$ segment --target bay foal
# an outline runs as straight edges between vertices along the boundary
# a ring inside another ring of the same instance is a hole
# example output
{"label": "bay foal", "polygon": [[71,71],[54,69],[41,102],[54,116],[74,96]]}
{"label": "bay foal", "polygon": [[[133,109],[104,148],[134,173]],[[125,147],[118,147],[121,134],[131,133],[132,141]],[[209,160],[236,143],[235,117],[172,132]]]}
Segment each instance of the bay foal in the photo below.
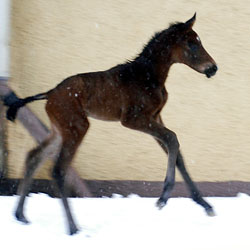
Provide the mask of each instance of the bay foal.
{"label": "bay foal", "polygon": [[160,114],[162,109],[167,101],[168,95],[164,84],[172,63],[182,63],[209,77],[213,76],[217,70],[216,63],[204,49],[196,32],[192,30],[197,15],[195,15],[185,23],[175,23],[168,28],[154,35],[138,56],[133,60],[104,71],[74,75],[64,80],[56,87],[48,92],[17,100],[5,99],[5,105],[9,106],[7,113],[7,118],[13,121],[19,108],[30,102],[47,98],[46,108],[51,124],[51,135],[40,145],[29,152],[26,161],[25,176],[20,188],[20,198],[16,212],[16,218],[24,223],[28,223],[23,213],[24,202],[35,170],[41,165],[49,154],[58,154],[53,170],[53,177],[56,181],[60,190],[64,207],[66,212],[70,234],[75,234],[78,230],[73,220],[67,200],[64,182],[67,169],[89,127],[88,116],[107,121],[120,121],[123,126],[152,135],[168,155],[168,168],[163,191],[157,203],[158,208],[164,207],[169,198],[175,182],[175,165],[178,168],[189,188],[194,201],[203,206],[208,215],[213,215],[213,209],[202,197],[186,170],[183,159],[179,150],[179,143],[175,133],[164,126]]}

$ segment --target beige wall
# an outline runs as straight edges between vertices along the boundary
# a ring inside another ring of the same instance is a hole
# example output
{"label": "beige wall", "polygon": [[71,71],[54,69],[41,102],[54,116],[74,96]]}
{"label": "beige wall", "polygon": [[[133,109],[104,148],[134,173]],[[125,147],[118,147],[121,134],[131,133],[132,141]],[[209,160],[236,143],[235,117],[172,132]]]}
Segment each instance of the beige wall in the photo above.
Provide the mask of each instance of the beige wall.
{"label": "beige wall", "polygon": [[[194,28],[200,36],[204,46],[217,62],[219,67],[218,74],[211,80],[183,65],[176,65],[172,68],[166,84],[169,92],[169,100],[163,111],[163,118],[166,125],[177,133],[189,171],[196,181],[222,181],[235,180],[250,181],[250,45],[249,41],[250,27],[250,2],[246,0],[235,1],[231,0],[209,0],[205,1],[193,0],[168,1],[164,0],[146,1],[102,0],[74,0],[70,1],[62,0],[47,1],[39,0],[12,0],[11,76],[10,85],[22,97],[35,94],[52,88],[67,76],[81,72],[103,70],[134,57],[155,32],[167,27],[170,22],[185,21],[197,11],[197,21]],[[123,128],[120,124],[91,120],[91,127],[73,163],[83,178],[90,179],[159,180],[164,180],[166,168],[166,156],[151,137]],[[25,153],[36,144],[18,122],[14,124],[9,123],[9,177],[21,177]],[[48,125],[48,121],[44,110],[44,102],[37,102],[28,106]],[[49,164],[36,175],[40,178],[48,175]]]}

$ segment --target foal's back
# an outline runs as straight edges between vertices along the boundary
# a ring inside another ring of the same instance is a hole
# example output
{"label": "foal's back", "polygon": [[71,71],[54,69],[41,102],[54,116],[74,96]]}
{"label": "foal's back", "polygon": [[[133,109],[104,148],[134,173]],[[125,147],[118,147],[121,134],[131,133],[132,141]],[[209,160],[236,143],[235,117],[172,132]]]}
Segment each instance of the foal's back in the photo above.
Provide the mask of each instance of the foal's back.
{"label": "foal's back", "polygon": [[106,71],[102,71],[80,74],[72,76],[66,79],[48,93],[48,101],[46,107],[47,112],[50,113],[50,109],[53,109],[53,105],[58,110],[62,108],[73,114],[78,110],[86,116],[89,116],[97,119],[109,121],[120,121],[125,114],[130,111],[127,109],[138,109],[142,114],[144,109],[147,113],[147,107],[153,109],[161,103],[166,96],[166,91],[159,90],[156,85],[152,86],[143,78],[148,77],[143,74],[132,75],[133,79],[132,81],[129,74],[133,69],[133,65],[132,63],[128,65],[125,71],[124,69],[124,65],[119,65]]}

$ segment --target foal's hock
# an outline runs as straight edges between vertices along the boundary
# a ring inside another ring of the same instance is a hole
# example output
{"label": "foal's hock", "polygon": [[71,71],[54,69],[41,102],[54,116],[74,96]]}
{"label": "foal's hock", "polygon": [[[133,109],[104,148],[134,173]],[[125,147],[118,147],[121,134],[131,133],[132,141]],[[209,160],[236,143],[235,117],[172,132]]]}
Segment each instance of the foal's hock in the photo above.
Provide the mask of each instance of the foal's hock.
{"label": "foal's hock", "polygon": [[168,98],[168,94],[164,85],[171,65],[175,63],[182,63],[209,77],[215,75],[217,67],[215,62],[203,47],[200,39],[196,32],[192,30],[196,15],[184,23],[176,23],[161,32],[155,34],[139,55],[133,60],[116,66],[108,70],[75,75],[63,80],[60,84],[50,91],[22,99],[5,99],[5,105],[10,107],[7,111],[7,118],[13,121],[19,108],[30,102],[47,98],[46,110],[51,123],[51,134],[42,144],[28,153],[26,161],[26,167],[24,179],[20,187],[20,199],[16,211],[16,218],[24,223],[28,223],[23,213],[24,202],[35,170],[45,161],[48,156],[57,155],[53,170],[53,177],[58,185],[67,217],[70,234],[75,234],[78,230],[72,217],[66,196],[65,177],[68,167],[81,142],[89,127],[88,117],[109,121],[120,121],[123,126],[152,135],[168,155],[168,166],[167,173],[162,194],[157,202],[157,206],[161,208],[165,206],[175,183],[175,165],[177,167],[186,182],[194,201],[203,206],[208,215],[214,215],[212,207],[205,201],[186,170],[182,156],[179,150],[179,144],[176,134],[164,126],[160,113]]}

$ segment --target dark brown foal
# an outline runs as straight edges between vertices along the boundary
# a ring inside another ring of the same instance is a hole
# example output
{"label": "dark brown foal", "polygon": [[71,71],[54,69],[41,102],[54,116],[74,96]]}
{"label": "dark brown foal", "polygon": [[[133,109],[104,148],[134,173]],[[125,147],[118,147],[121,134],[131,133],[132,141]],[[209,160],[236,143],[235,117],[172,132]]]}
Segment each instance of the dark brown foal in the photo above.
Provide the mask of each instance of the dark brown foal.
{"label": "dark brown foal", "polygon": [[213,209],[202,197],[186,170],[183,159],[179,150],[179,144],[176,134],[164,126],[160,113],[167,100],[168,95],[164,85],[171,65],[175,63],[182,63],[209,77],[213,76],[217,70],[216,64],[202,46],[199,36],[192,29],[196,16],[184,23],[176,23],[155,35],[144,48],[142,52],[133,60],[114,67],[106,71],[80,74],[67,78],[56,87],[48,92],[17,100],[5,99],[5,105],[9,106],[7,113],[7,119],[14,120],[18,109],[28,103],[36,100],[47,99],[46,110],[52,125],[51,135],[46,141],[28,154],[24,179],[20,189],[20,198],[16,212],[16,219],[27,223],[23,210],[24,201],[34,172],[41,164],[51,151],[58,156],[53,169],[53,177],[56,181],[60,190],[68,221],[70,234],[77,233],[77,228],[71,214],[67,200],[67,195],[64,182],[67,169],[88,129],[89,125],[87,117],[91,117],[107,121],[119,121],[126,127],[152,135],[168,155],[168,168],[163,191],[156,205],[160,208],[164,206],[169,198],[175,182],[175,165],[179,169],[191,192],[193,200],[205,208],[208,215],[213,215]]}

